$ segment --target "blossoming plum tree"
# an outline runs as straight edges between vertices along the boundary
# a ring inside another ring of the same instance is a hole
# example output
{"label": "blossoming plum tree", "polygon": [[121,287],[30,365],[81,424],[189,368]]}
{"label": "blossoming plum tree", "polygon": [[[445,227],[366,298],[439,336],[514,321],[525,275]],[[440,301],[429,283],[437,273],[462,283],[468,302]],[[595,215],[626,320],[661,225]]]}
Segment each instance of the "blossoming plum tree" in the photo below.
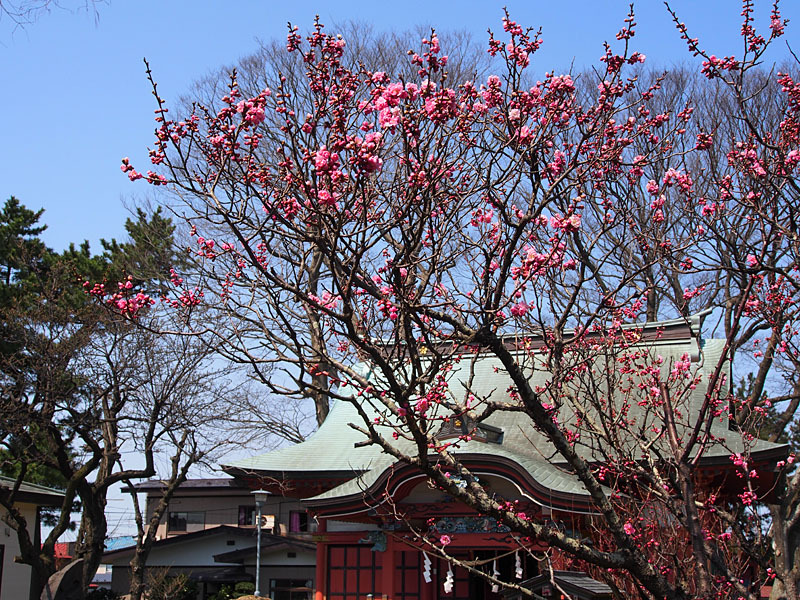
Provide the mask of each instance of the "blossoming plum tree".
{"label": "blossoming plum tree", "polygon": [[[488,50],[499,72],[480,81],[452,80],[435,31],[408,57],[417,72],[411,77],[343,65],[344,38],[327,34],[318,21],[307,38],[291,27],[285,51],[302,57],[307,73],[302,81],[281,76],[255,95],[243,95],[234,73],[219,109],[197,104],[185,118],[172,118],[158,91],[153,169],[141,172],[126,158],[121,168],[130,179],[168,186],[187,201],[197,273],[173,275],[174,292],[160,298],[191,321],[203,304],[197,332],[217,336],[221,352],[275,367],[271,385],[289,396],[314,394],[353,403],[364,419],[356,427],[384,452],[417,467],[456,499],[585,565],[600,568],[621,587],[648,598],[754,597],[757,587],[744,577],[755,565],[768,569],[781,593],[791,596],[798,583],[796,478],[791,455],[779,465],[770,530],[762,519],[759,473],[747,453],[774,394],[786,428],[799,401],[796,386],[784,394],[784,379],[797,382],[797,165],[800,160],[800,86],[789,72],[777,73],[776,123],[762,118],[759,93],[749,84],[769,44],[783,35],[785,23],[775,5],[766,35],[754,28],[752,3],[744,0],[742,56],[718,58],[705,51],[675,16],[678,32],[702,62],[701,73],[733,110],[693,114],[693,106],[664,103],[661,77],[640,76],[645,57],[633,49],[635,22],[632,11],[601,58],[602,66],[578,86],[570,74],[547,73],[538,81],[529,73],[541,37],[505,16],[502,36],[490,35]],[[457,457],[457,444],[441,444],[433,435],[446,415],[467,414],[477,422],[497,411],[513,411],[541,432],[589,493],[598,516],[589,538],[574,536],[495,500]],[[719,361],[704,379],[685,355],[666,364],[637,345],[643,322],[689,315],[710,308],[709,332],[726,340]],[[726,442],[712,435],[711,424],[727,418],[743,449],[730,459],[743,484],[738,497],[723,499],[703,485],[698,466],[709,450]],[[495,358],[513,383],[504,399],[449,386],[448,372],[477,352]],[[756,381],[746,399],[733,397],[727,368],[734,355],[748,354]],[[103,299],[134,318],[152,299],[123,287]],[[646,429],[624,415],[635,404],[656,418]],[[693,389],[707,389],[698,411],[683,410]],[[550,373],[545,384],[533,385],[527,374],[534,364]],[[762,548],[774,544],[774,564]],[[597,449],[591,461],[581,448]]]}

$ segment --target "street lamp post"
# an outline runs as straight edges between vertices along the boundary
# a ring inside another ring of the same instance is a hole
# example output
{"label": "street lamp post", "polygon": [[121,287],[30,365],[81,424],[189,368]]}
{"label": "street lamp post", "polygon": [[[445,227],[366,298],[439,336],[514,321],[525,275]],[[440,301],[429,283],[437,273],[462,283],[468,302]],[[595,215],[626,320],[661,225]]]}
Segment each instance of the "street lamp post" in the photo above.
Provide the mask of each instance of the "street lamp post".
{"label": "street lamp post", "polygon": [[257,510],[257,542],[256,565],[256,574],[254,595],[257,597],[261,597],[260,588],[261,547],[262,508],[263,507],[269,493],[265,490],[261,489],[251,492],[254,496]]}

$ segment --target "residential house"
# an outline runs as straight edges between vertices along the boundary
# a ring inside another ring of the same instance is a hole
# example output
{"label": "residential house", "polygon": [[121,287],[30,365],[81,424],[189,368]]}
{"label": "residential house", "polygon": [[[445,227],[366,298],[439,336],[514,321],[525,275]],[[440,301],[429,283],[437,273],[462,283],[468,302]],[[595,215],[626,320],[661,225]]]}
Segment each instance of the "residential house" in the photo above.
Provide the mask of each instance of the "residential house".
{"label": "residential house", "polygon": [[[172,575],[184,573],[197,583],[201,600],[219,589],[221,585],[254,580],[256,560],[257,524],[255,503],[251,488],[241,479],[189,479],[176,490],[156,535],[156,540],[146,563],[152,573],[167,568]],[[310,538],[317,527],[297,498],[276,493],[270,496],[262,509],[261,588],[265,592],[309,587],[313,580],[315,569],[315,546]],[[112,590],[121,595],[129,590],[130,563],[135,551],[135,546],[107,551],[102,562],[112,564]],[[135,486],[136,491],[146,494],[146,521],[150,518],[165,486],[158,481],[146,481]],[[295,592],[292,598],[303,598]]]}
{"label": "residential house", "polygon": [[[32,568],[15,560],[19,556],[20,550],[17,533],[5,520],[9,513],[0,507],[0,600],[20,600],[29,599],[34,600],[39,597],[35,592],[36,587],[33,580],[35,575]],[[40,544],[40,512],[43,507],[60,507],[65,494],[58,490],[28,483],[22,483],[14,496],[14,507],[19,510],[28,524],[29,534],[34,544]],[[0,476],[0,494],[7,494],[14,488],[15,480],[7,477]]]}

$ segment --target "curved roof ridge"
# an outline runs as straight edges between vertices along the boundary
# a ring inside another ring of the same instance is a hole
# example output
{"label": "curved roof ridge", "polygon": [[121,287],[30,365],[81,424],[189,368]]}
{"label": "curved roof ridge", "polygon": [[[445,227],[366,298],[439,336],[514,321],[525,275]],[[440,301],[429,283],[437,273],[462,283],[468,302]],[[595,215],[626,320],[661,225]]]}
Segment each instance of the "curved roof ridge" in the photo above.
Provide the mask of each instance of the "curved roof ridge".
{"label": "curved roof ridge", "polygon": [[[479,450],[473,441],[458,451],[459,457],[467,462],[478,461],[485,463],[512,463],[523,473],[527,475],[528,487],[534,490],[532,500],[539,505],[554,508],[561,506],[573,506],[574,501],[590,503],[590,495],[581,482],[573,475],[561,468],[542,459],[523,455],[508,449],[494,448],[491,454]],[[389,460],[333,488],[315,496],[306,498],[303,502],[313,506],[329,506],[368,496],[371,489],[384,485],[395,471],[398,461]],[[473,470],[479,472],[486,469],[476,465]],[[382,497],[379,493],[376,498]]]}
{"label": "curved roof ridge", "polygon": [[353,437],[345,434],[353,430],[348,426],[349,422],[358,421],[360,418],[351,404],[343,400],[337,400],[332,403],[331,410],[322,425],[311,435],[305,441],[261,454],[221,465],[224,470],[255,470],[265,472],[283,472],[302,471],[317,472],[321,471],[354,473],[367,469],[369,463],[380,452],[369,446],[355,448]]}

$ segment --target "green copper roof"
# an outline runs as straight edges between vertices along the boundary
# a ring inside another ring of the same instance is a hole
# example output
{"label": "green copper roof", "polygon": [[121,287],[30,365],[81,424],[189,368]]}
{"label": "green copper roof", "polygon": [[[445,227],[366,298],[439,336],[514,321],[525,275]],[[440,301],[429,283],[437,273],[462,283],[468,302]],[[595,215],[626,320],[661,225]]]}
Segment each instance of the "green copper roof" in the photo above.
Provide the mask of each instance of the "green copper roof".
{"label": "green copper roof", "polygon": [[[582,483],[565,471],[543,460],[510,451],[496,444],[487,449],[487,444],[472,441],[464,444],[458,453],[463,460],[471,455],[476,457],[485,456],[490,448],[492,457],[505,458],[518,464],[543,491],[547,495],[563,498],[571,496],[587,498],[588,494]],[[321,504],[326,500],[342,498],[348,496],[359,496],[376,483],[385,470],[391,466],[393,461],[387,457],[382,461],[374,465],[372,469],[334,488],[307,500],[311,504]]]}
{"label": "green copper roof", "polygon": [[[322,427],[305,442],[225,465],[228,471],[260,473],[278,477],[312,477],[321,475],[351,477],[350,481],[309,500],[313,502],[358,493],[376,481],[394,461],[376,445],[359,446],[365,437],[348,425],[363,423],[354,406],[350,402],[336,401]],[[540,485],[558,494],[586,495],[583,485],[563,470],[563,459],[555,453],[549,441],[533,427],[526,417],[516,412],[498,410],[485,423],[503,430],[502,444],[463,441],[455,452],[498,456],[516,462]],[[722,340],[708,340],[699,346],[696,337],[690,334],[698,329],[698,320],[697,316],[688,322],[681,320],[666,322],[662,325],[685,328],[682,334],[638,344],[649,359],[662,358],[662,377],[666,376],[674,363],[687,354],[692,360],[692,368],[707,377],[717,365],[724,347]],[[463,401],[467,394],[509,403],[510,379],[495,357],[481,356],[474,360],[466,359],[452,370],[449,389],[453,397]],[[662,415],[649,406],[637,404],[635,394],[646,393],[635,391],[625,410],[626,421],[633,421],[628,433],[623,426],[610,433],[619,437],[620,452],[635,455],[639,452],[636,431],[651,431],[663,423]],[[729,431],[723,415],[713,423],[711,433],[718,438],[726,438],[726,443],[713,445],[706,453],[704,460],[725,462],[730,454],[746,450],[741,436]],[[580,394],[568,395],[558,419],[567,425],[574,420],[576,411],[582,413],[587,424],[597,415],[598,407],[587,404]],[[686,431],[704,401],[705,386],[701,384],[687,394],[678,408],[682,418],[678,428]],[[591,440],[588,436],[575,447],[588,460],[603,461],[610,447],[590,447],[584,443]],[[532,384],[543,385],[551,375],[540,365],[527,364]],[[587,377],[595,377],[602,395],[603,366],[601,360],[595,360]],[[751,451],[777,450],[784,447],[757,440],[749,447]],[[616,394],[608,394],[609,398],[605,410],[618,412],[623,402]],[[381,406],[372,406],[364,402],[361,406],[371,418],[380,414]],[[401,438],[395,445],[402,451],[411,452],[411,444]],[[388,426],[378,430],[390,440],[392,430]],[[445,414],[444,407],[434,407],[430,411],[440,410]],[[469,380],[471,384],[468,391],[463,383]]]}

